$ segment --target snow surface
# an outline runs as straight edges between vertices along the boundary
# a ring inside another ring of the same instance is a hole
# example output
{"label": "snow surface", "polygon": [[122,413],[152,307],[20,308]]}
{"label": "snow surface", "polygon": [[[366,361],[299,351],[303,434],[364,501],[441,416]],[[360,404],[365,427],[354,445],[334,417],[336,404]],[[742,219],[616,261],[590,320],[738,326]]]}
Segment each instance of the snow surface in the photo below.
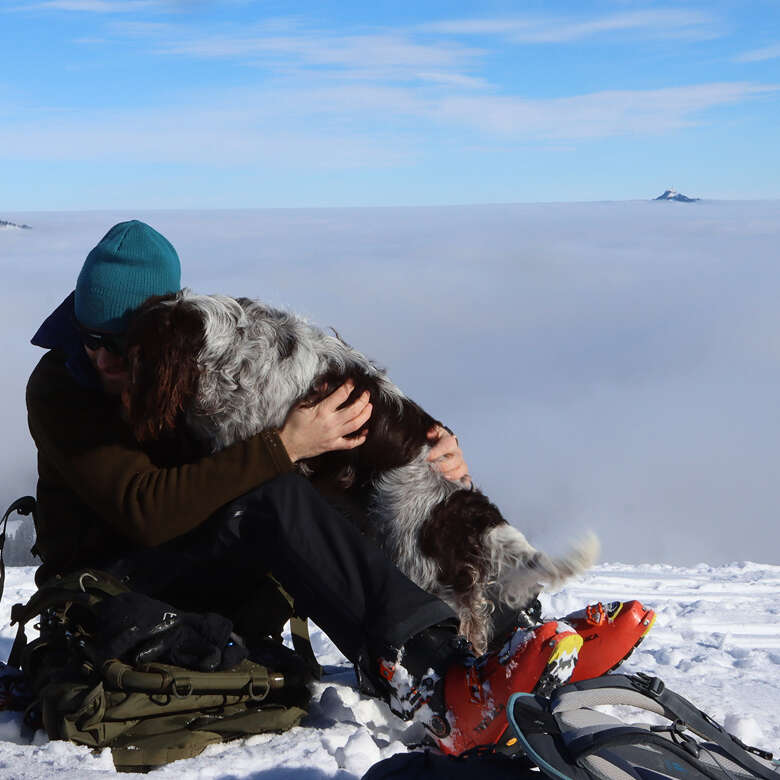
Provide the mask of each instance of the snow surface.
{"label": "snow surface", "polygon": [[[543,596],[545,615],[558,617],[594,602],[638,598],[658,612],[654,629],[623,666],[622,671],[642,671],[659,677],[747,743],[780,753],[780,566],[751,563],[736,563],[718,567],[702,564],[688,569],[658,564],[632,565],[604,563],[557,594]],[[150,777],[213,779],[318,780],[322,778],[357,779],[376,761],[407,749],[424,735],[419,726],[398,721],[383,703],[359,695],[348,663],[322,632],[314,628],[311,641],[328,674],[315,687],[312,707],[304,725],[281,735],[260,736],[209,748],[197,758],[177,762],[150,773]],[[63,742],[48,742],[43,733],[25,734],[19,713],[0,712],[0,776],[9,780],[80,780],[115,774],[108,750],[95,755],[86,748]],[[7,657],[14,633],[7,623],[11,604],[28,598],[34,590],[32,567],[11,567],[8,571],[5,597],[0,608],[0,656]]]}

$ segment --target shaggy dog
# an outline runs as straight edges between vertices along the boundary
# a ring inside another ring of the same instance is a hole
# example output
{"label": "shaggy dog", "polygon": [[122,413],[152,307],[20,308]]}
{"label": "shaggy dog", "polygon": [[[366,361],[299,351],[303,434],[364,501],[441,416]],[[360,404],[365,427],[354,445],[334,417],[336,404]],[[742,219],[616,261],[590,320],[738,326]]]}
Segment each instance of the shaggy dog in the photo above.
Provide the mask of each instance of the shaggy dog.
{"label": "shaggy dog", "polygon": [[479,652],[484,652],[493,633],[491,614],[496,603],[520,611],[534,599],[543,584],[553,588],[594,564],[599,543],[591,536],[564,558],[552,559],[531,546],[522,533],[507,523],[494,505],[478,489],[446,479],[426,459],[431,447],[426,434],[437,421],[402,393],[371,361],[336,336],[328,334],[295,315],[249,299],[199,295],[186,290],[177,294],[148,300],[139,310],[129,333],[130,386],[123,399],[137,439],[149,442],[184,428],[202,452],[216,451],[263,430],[280,429],[295,403],[316,403],[350,377],[356,386],[347,404],[368,389],[373,407],[366,442],[355,449],[322,455],[298,464],[303,473],[361,503],[368,523],[361,528],[376,540],[403,572],[419,586],[449,602],[459,616],[461,631]]}

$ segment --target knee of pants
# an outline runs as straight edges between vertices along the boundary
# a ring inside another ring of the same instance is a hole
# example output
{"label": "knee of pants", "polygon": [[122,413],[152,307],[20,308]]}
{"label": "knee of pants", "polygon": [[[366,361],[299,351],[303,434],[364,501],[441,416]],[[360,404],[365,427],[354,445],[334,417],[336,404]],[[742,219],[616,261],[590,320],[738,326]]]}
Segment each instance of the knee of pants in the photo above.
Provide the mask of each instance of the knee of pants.
{"label": "knee of pants", "polygon": [[214,516],[228,517],[241,515],[251,506],[256,506],[265,499],[287,495],[295,492],[307,490],[311,488],[309,481],[299,474],[293,472],[282,475],[261,484],[244,494],[229,502],[218,509]]}
{"label": "knee of pants", "polygon": [[307,478],[295,472],[291,472],[277,477],[262,484],[237,500],[243,501],[245,506],[257,505],[261,502],[268,501],[277,504],[288,501],[293,498],[305,496],[308,500],[313,495],[319,497],[318,493]]}
{"label": "knee of pants", "polygon": [[260,485],[256,490],[261,491],[276,492],[290,490],[306,490],[313,489],[309,479],[297,472],[293,471],[276,477]]}
{"label": "knee of pants", "polygon": [[[221,508],[214,516],[216,523],[235,530],[237,535],[249,539],[260,533],[267,540],[281,529],[298,520],[318,514],[316,502],[320,497],[307,478],[295,473],[288,473],[268,481]],[[262,523],[257,522],[262,517]]]}

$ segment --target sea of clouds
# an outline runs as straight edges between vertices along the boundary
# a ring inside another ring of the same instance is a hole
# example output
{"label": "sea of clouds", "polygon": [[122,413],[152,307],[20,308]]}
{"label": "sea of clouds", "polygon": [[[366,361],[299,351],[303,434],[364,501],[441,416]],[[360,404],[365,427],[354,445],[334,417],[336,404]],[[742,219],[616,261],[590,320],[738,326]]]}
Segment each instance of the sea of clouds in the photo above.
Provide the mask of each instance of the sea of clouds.
{"label": "sea of clouds", "polygon": [[184,283],[197,290],[255,297],[297,310],[321,325],[335,327],[341,336],[379,362],[405,391],[457,432],[476,481],[535,544],[561,552],[569,540],[592,528],[602,539],[604,561],[718,564],[736,560],[780,562],[777,486],[780,457],[780,311],[778,307],[780,202],[700,202],[693,204],[638,202],[374,209],[0,213],[0,218],[33,228],[0,231],[0,318],[4,362],[0,409],[0,504],[35,489],[35,452],[26,427],[23,387],[41,352],[28,344],[39,323],[72,290],[84,256],[114,222],[135,217],[145,220],[169,237],[182,257]]}

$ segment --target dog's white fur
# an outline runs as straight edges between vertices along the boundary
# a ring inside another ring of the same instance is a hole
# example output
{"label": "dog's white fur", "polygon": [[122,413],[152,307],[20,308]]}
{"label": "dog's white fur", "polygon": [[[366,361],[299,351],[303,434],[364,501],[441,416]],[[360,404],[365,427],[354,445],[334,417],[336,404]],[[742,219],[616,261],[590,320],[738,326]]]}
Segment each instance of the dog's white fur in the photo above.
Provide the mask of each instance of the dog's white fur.
{"label": "dog's white fur", "polygon": [[[184,290],[174,300],[160,303],[164,307],[182,302],[201,313],[206,336],[197,360],[200,372],[196,402],[185,412],[189,429],[215,451],[265,430],[281,428],[291,407],[310,392],[317,378],[335,369],[345,373],[351,367],[377,378],[381,393],[400,407],[404,394],[367,358],[334,335],[330,335],[296,315],[247,299],[200,295]],[[484,555],[489,562],[488,582],[476,582],[467,599],[458,598],[439,580],[436,562],[422,555],[417,544],[419,531],[435,507],[464,486],[447,479],[426,460],[430,447],[425,445],[410,463],[382,473],[374,482],[369,514],[376,536],[394,562],[414,583],[449,602],[460,616],[461,630],[480,652],[485,650],[490,634],[490,592],[509,607],[522,608],[543,584],[555,589],[568,577],[581,573],[594,563],[599,549],[596,537],[589,536],[565,558],[551,559],[531,546],[522,533],[507,523],[491,529],[484,537]]]}

